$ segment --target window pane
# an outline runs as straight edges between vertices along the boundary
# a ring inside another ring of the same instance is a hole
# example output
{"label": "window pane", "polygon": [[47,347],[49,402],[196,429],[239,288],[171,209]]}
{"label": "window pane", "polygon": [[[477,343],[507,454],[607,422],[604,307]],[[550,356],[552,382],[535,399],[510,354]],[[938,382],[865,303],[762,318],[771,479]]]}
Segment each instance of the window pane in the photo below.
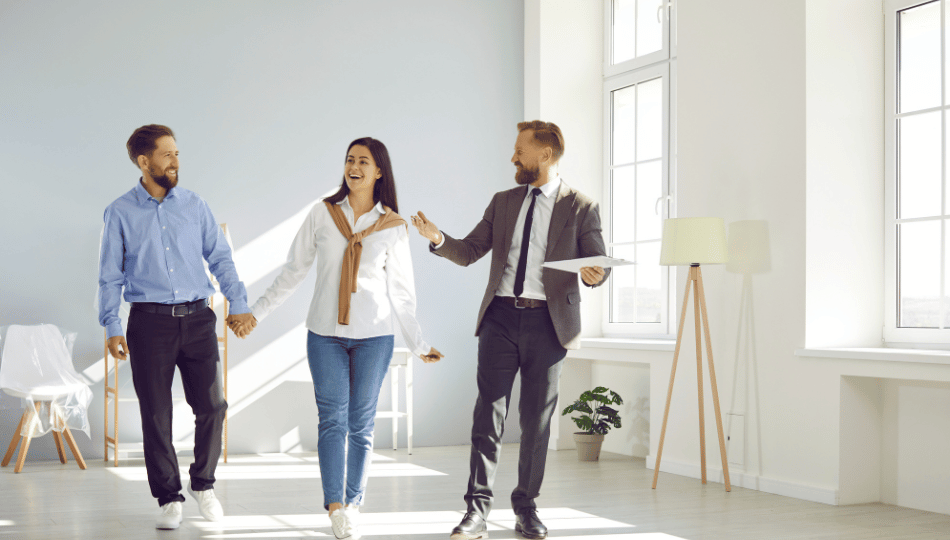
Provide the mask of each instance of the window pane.
{"label": "window pane", "polygon": [[612,122],[613,140],[612,165],[630,163],[635,160],[636,108],[636,97],[637,86],[633,85],[613,92],[613,117]]}
{"label": "window pane", "polygon": [[662,4],[661,0],[639,0],[638,4],[636,40],[636,56],[643,56],[647,54],[661,50],[662,46],[662,24],[658,18],[658,10]]}
{"label": "window pane", "polygon": [[899,111],[903,113],[941,105],[940,32],[940,5],[938,1],[933,2],[899,12]]}
{"label": "window pane", "polygon": [[613,0],[613,63],[617,64],[636,57],[636,0]]}
{"label": "window pane", "polygon": [[661,164],[660,160],[635,166],[637,174],[636,182],[636,240],[640,241],[645,240],[660,239],[662,228],[662,212],[658,213],[657,200],[662,195],[662,185]]}
{"label": "window pane", "polygon": [[628,166],[612,170],[611,199],[612,242],[619,243],[636,241],[635,233],[636,212],[632,211],[636,207],[638,211],[640,206],[636,204],[637,186],[636,186],[635,166]]}
{"label": "window pane", "polygon": [[941,215],[941,112],[937,111],[924,114],[911,116],[899,119],[899,175],[898,180],[899,218],[903,219]]}
{"label": "window pane", "polygon": [[[611,323],[631,323],[636,321],[636,298],[635,271],[636,265],[613,267],[609,280],[611,291]],[[633,261],[636,256],[636,246],[630,245],[628,246],[612,246],[611,251],[613,256]]]}
{"label": "window pane", "polygon": [[940,235],[940,221],[927,221],[898,224],[899,319],[898,326],[906,328],[937,328],[940,321]]}
{"label": "window pane", "polygon": [[637,255],[635,268],[636,278],[636,323],[660,323],[663,306],[663,301],[661,271],[667,268],[659,266],[660,248],[661,243],[659,241],[637,245]]}
{"label": "window pane", "polygon": [[660,158],[662,149],[662,77],[636,85],[638,90],[637,103],[637,161]]}

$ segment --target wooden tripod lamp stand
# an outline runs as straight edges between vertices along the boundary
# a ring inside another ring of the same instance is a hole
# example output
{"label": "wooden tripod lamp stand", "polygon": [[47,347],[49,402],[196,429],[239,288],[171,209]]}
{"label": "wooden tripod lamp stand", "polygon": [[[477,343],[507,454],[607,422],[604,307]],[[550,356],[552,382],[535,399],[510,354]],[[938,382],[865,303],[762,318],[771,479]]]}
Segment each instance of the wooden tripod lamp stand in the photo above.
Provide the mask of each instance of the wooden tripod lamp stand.
{"label": "wooden tripod lamp stand", "polygon": [[727,262],[727,251],[724,224],[722,218],[676,218],[665,220],[661,246],[660,265],[669,266],[690,265],[689,273],[680,318],[661,433],[657,454],[652,488],[656,489],[677,364],[682,340],[687,307],[691,286],[694,291],[694,306],[700,446],[702,483],[706,484],[704,406],[701,326],[704,330],[711,388],[717,425],[725,488],[727,492],[731,490],[724,436],[712,351],[708,319],[700,264],[721,264]]}

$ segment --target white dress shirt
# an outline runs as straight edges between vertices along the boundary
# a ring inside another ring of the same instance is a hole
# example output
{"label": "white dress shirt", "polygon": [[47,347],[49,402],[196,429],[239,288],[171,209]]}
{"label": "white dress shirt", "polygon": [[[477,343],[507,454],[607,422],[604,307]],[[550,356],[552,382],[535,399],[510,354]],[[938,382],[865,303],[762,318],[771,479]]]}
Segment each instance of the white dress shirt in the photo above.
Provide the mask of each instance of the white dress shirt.
{"label": "white dress shirt", "polygon": [[[555,177],[540,187],[541,191],[535,204],[529,242],[524,287],[521,297],[540,300],[546,300],[542,279],[542,265],[545,259],[549,228],[554,205],[561,183],[559,176]],[[507,296],[514,297],[514,285],[522,243],[523,231],[528,209],[531,203],[533,186],[527,185],[528,189],[516,222],[504,272],[500,285],[496,290],[496,296]]]}
{"label": "white dress shirt", "polygon": [[[273,283],[251,308],[251,312],[259,322],[296,290],[316,260],[316,285],[306,322],[307,329],[318,335],[359,339],[393,334],[393,317],[399,325],[408,348],[417,356],[428,354],[431,347],[423,340],[421,328],[415,316],[416,302],[407,228],[398,226],[374,232],[362,240],[362,253],[357,273],[357,291],[352,293],[349,325],[338,325],[338,298],[343,259],[348,243],[333,221],[322,199],[309,213],[291,245],[287,261]],[[384,212],[381,202],[354,223],[354,211],[345,197],[339,204],[355,233],[365,230],[377,221]]]}

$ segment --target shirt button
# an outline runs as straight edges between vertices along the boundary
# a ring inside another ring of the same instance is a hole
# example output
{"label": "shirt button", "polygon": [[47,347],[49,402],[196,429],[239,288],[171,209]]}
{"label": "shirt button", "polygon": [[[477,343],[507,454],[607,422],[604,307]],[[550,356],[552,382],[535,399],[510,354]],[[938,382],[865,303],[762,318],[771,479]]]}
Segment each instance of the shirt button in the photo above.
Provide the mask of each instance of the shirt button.
{"label": "shirt button", "polygon": [[169,250],[171,248],[167,247],[166,246],[166,250]]}
{"label": "shirt button", "polygon": [[173,291],[176,293],[174,294],[178,294],[178,290]]}
{"label": "shirt button", "polygon": [[174,272],[174,269],[169,270],[172,272]]}
{"label": "shirt button", "polygon": [[161,227],[163,228],[163,230],[167,228],[165,226]]}

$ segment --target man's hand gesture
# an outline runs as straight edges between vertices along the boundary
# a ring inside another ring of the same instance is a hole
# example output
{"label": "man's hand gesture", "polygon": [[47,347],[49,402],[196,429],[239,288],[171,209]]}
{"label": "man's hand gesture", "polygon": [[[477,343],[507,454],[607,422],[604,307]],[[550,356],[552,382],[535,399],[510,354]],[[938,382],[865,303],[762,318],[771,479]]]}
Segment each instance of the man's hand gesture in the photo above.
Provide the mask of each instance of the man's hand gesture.
{"label": "man's hand gesture", "polygon": [[425,217],[425,215],[420,211],[415,215],[411,216],[411,222],[417,229],[420,235],[426,238],[433,244],[438,244],[442,241],[443,235],[435,225]]}

